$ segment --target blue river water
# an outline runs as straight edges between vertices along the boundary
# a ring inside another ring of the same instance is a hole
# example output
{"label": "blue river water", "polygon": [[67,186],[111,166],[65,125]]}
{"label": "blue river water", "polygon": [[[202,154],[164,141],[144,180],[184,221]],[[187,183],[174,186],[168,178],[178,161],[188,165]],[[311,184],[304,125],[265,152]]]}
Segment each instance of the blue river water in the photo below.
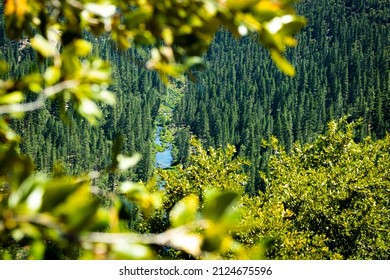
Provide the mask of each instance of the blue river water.
{"label": "blue river water", "polygon": [[[170,143],[168,143],[168,147],[162,152],[158,152],[156,153],[155,166],[159,168],[169,168],[173,162],[172,149],[172,144]],[[163,144],[162,143],[160,138],[160,134],[163,127],[161,126],[157,126],[157,128],[156,137],[154,142],[159,145]]]}

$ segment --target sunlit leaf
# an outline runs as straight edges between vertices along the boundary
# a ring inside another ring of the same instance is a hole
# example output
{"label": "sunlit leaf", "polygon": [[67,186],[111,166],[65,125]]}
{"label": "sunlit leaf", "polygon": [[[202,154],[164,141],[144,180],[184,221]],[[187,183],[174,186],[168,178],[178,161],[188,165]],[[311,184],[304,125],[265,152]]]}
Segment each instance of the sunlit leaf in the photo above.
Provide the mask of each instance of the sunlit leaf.
{"label": "sunlit leaf", "polygon": [[75,50],[74,54],[80,56],[86,56],[91,52],[92,48],[92,44],[89,42],[85,40],[79,40],[81,39],[73,41],[73,45]]}
{"label": "sunlit leaf", "polygon": [[274,49],[270,51],[271,55],[272,58],[275,63],[279,69],[289,76],[294,76],[295,74],[295,70],[293,66],[280,54],[280,52]]}
{"label": "sunlit leaf", "polygon": [[34,212],[40,209],[43,201],[44,190],[42,186],[39,186],[36,188],[31,192],[26,200],[26,204],[29,210]]}
{"label": "sunlit leaf", "polygon": [[[41,174],[38,174],[34,176],[31,176],[27,179],[16,189],[12,192],[8,200],[8,204],[10,208],[15,208],[22,204],[30,195],[34,190],[38,188],[41,189],[43,185],[47,182],[47,179],[45,175]],[[30,202],[33,203],[33,201]]]}
{"label": "sunlit leaf", "polygon": [[52,67],[48,67],[45,72],[44,74],[44,78],[47,84],[52,85],[59,81],[59,80],[61,76],[61,72],[59,68],[54,66]]}
{"label": "sunlit leaf", "polygon": [[27,0],[17,0],[19,1],[13,0],[6,0],[5,3],[5,4],[4,14],[7,16],[14,14],[19,17],[23,17],[28,11],[29,8],[27,4]]}
{"label": "sunlit leaf", "polygon": [[31,46],[43,56],[46,57],[52,57],[56,55],[57,54],[57,50],[55,46],[52,44],[45,38],[42,35],[38,34],[33,38],[31,40]]}
{"label": "sunlit leaf", "polygon": [[177,203],[171,211],[170,214],[170,220],[173,227],[175,227],[183,225],[191,222],[194,221],[199,203],[199,198],[195,195],[189,195]]}
{"label": "sunlit leaf", "polygon": [[130,168],[135,166],[141,159],[142,158],[141,154],[136,153],[130,157],[125,156],[121,154],[117,155],[118,167],[121,170],[126,170]]}
{"label": "sunlit leaf", "polygon": [[127,181],[127,182],[122,183],[119,188],[123,193],[136,193],[143,192],[143,189],[141,185],[137,183]]}
{"label": "sunlit leaf", "polygon": [[99,108],[96,104],[96,103],[91,100],[87,98],[82,98],[78,107],[78,110],[80,114],[86,118],[89,122],[93,124],[96,123],[96,119],[101,118],[102,114],[101,110]]}
{"label": "sunlit leaf", "polygon": [[102,4],[92,3],[88,3],[85,5],[85,9],[91,13],[103,17],[110,17],[114,15],[116,11],[116,7],[117,6],[106,3]]}
{"label": "sunlit leaf", "polygon": [[[153,258],[153,252],[147,246],[139,244],[124,244],[120,243],[122,244],[114,244],[111,248],[113,252],[116,256],[116,258],[121,259],[129,259],[140,260],[144,259],[144,260]],[[131,241],[130,239],[129,242]]]}
{"label": "sunlit leaf", "polygon": [[203,241],[203,238],[198,234],[186,234],[182,233],[184,234],[178,234],[171,239],[171,245],[178,249],[183,250],[188,253],[194,256],[196,256],[200,255],[201,251],[201,245]]}
{"label": "sunlit leaf", "polygon": [[15,91],[8,94],[2,95],[0,95],[0,104],[7,104],[18,103],[24,100],[24,96],[23,92],[17,91]]}
{"label": "sunlit leaf", "polygon": [[101,101],[107,104],[111,105],[115,105],[116,103],[116,97],[114,93],[110,91],[104,89],[100,89],[97,95],[98,96],[94,96],[95,98],[96,99]]}
{"label": "sunlit leaf", "polygon": [[282,34],[287,35],[293,35],[299,31],[304,25],[305,27],[306,22],[305,18],[297,16],[284,16],[282,17],[281,17],[283,25],[280,31]]}

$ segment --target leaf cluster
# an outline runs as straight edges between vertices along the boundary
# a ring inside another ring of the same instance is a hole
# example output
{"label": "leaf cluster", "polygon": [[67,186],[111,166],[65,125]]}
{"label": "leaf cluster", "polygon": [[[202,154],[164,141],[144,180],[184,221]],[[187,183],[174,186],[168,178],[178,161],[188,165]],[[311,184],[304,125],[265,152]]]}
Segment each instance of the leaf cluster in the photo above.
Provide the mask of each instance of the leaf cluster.
{"label": "leaf cluster", "polygon": [[374,141],[368,138],[359,143],[354,141],[354,133],[357,123],[347,123],[345,118],[337,122],[330,122],[326,134],[319,136],[314,142],[303,146],[297,145],[289,155],[274,141],[269,176],[262,175],[268,187],[264,195],[254,199],[246,199],[245,203],[248,207],[244,220],[257,228],[240,235],[242,239],[255,239],[261,236],[271,236],[278,240],[275,247],[269,254],[271,258],[294,259],[388,259],[390,250],[387,241],[389,237],[389,193],[390,189],[389,172],[389,135],[382,140]]}

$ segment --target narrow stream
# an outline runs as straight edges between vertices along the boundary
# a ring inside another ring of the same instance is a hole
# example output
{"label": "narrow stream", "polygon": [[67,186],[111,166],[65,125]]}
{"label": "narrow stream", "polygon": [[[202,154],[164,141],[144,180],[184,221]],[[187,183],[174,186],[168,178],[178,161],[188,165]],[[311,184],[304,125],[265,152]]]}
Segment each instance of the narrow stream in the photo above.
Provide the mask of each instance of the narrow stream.
{"label": "narrow stream", "polygon": [[[168,142],[168,147],[162,152],[158,152],[156,153],[155,166],[159,168],[163,168],[163,169],[171,167],[172,162],[173,164],[172,148],[172,144]],[[160,138],[160,134],[163,127],[161,126],[157,126],[157,128],[156,137],[154,142],[159,145],[163,144],[162,143]]]}

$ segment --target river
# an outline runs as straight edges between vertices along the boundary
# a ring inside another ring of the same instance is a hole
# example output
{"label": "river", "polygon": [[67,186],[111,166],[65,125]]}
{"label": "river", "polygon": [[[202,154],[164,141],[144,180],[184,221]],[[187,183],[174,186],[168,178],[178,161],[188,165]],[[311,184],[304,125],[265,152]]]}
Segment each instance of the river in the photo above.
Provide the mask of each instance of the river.
{"label": "river", "polygon": [[[171,167],[172,162],[173,164],[172,148],[172,144],[168,142],[167,146],[169,146],[162,152],[158,152],[156,153],[155,166],[159,168],[163,168],[163,169]],[[161,129],[162,131],[163,127],[161,126],[157,126],[156,137],[154,142],[159,145],[163,145],[160,138]]]}

